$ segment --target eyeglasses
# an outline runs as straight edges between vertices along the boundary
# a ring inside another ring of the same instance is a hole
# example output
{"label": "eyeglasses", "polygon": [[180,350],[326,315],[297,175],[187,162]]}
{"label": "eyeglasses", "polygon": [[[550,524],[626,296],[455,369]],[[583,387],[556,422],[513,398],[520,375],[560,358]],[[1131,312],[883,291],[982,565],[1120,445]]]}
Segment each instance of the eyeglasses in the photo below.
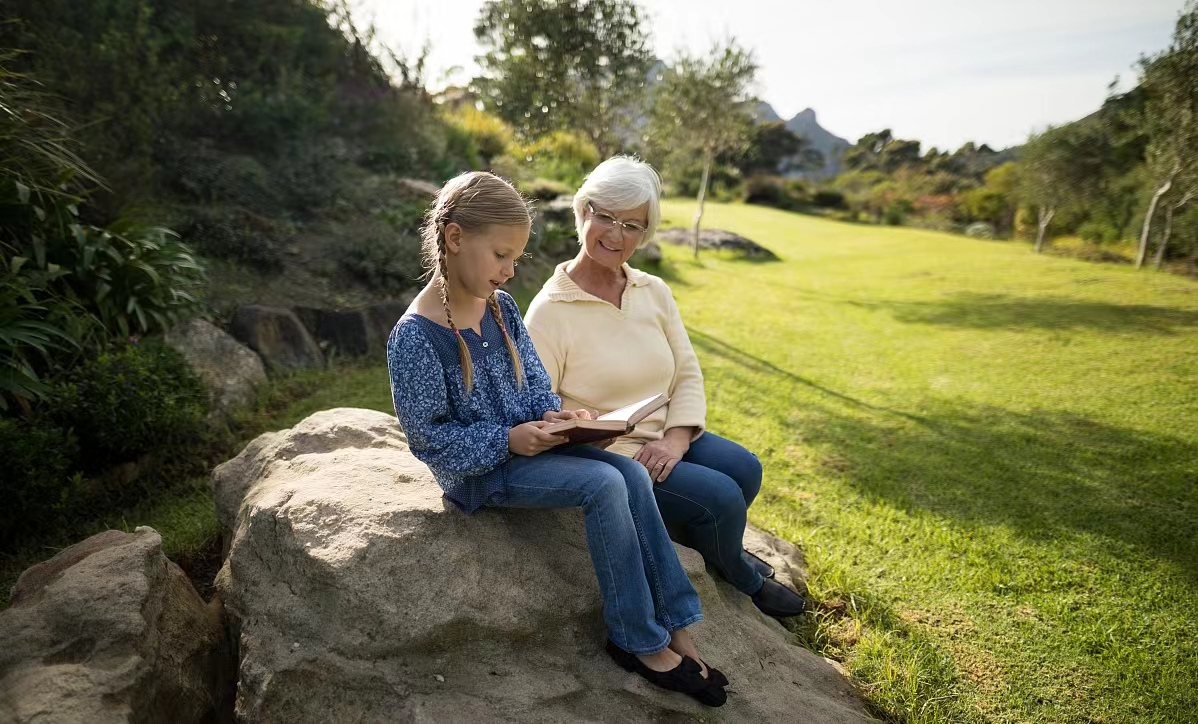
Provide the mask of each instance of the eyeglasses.
{"label": "eyeglasses", "polygon": [[618,225],[621,227],[622,233],[626,238],[635,239],[642,237],[648,230],[639,224],[632,222],[622,222],[614,216],[608,213],[598,210],[588,201],[587,206],[595,223],[605,228],[612,228]]}

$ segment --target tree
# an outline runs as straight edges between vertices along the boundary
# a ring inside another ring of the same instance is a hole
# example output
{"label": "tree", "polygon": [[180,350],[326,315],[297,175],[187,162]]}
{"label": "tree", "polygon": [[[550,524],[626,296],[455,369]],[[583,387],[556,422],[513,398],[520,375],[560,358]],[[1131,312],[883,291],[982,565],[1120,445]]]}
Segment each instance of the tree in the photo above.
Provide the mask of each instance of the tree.
{"label": "tree", "polygon": [[569,130],[586,135],[605,157],[618,149],[623,132],[636,114],[628,111],[638,106],[643,97],[646,76],[652,61],[648,32],[641,22],[642,11],[633,0],[490,0],[484,4],[475,23],[474,34],[486,52],[477,58],[483,74],[473,82],[487,108],[513,126],[526,140],[557,130]]}
{"label": "tree", "polygon": [[1106,179],[1107,137],[1101,123],[1080,121],[1067,125],[1048,129],[1044,133],[1032,136],[1024,147],[1020,156],[1019,194],[1023,201],[1037,207],[1037,235],[1035,246],[1037,253],[1042,250],[1048,228],[1054,216],[1065,207],[1081,207],[1098,196]]}
{"label": "tree", "polygon": [[666,70],[656,92],[649,125],[649,135],[655,146],[702,158],[702,173],[698,193],[698,206],[692,232],[695,256],[699,249],[699,231],[707,188],[713,163],[717,156],[742,152],[752,137],[754,127],[751,112],[755,103],[750,91],[758,69],[752,53],[739,47],[734,40],[716,44],[705,56],[695,56],[685,52],[680,53],[673,66]]}
{"label": "tree", "polygon": [[1171,45],[1166,50],[1151,58],[1141,59],[1142,85],[1146,94],[1144,118],[1148,141],[1146,152],[1148,167],[1155,189],[1143,222],[1136,262],[1137,269],[1143,266],[1147,253],[1152,222],[1159,202],[1177,186],[1185,186],[1180,190],[1183,197],[1192,194],[1198,185],[1198,2],[1191,0],[1176,25]]}
{"label": "tree", "polygon": [[759,173],[772,174],[812,168],[821,168],[824,164],[823,154],[811,147],[807,139],[799,136],[785,126],[784,121],[758,123],[753,129],[746,149],[735,162],[736,167],[746,176]]}

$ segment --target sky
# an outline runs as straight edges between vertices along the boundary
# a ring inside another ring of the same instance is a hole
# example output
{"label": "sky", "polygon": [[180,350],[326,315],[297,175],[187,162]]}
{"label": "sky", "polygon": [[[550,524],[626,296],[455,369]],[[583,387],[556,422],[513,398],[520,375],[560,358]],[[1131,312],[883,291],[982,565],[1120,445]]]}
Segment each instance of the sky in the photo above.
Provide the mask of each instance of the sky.
{"label": "sky", "polygon": [[[866,133],[890,127],[897,137],[921,140],[926,148],[956,149],[968,140],[1001,148],[1022,143],[1030,132],[1083,117],[1100,107],[1111,81],[1119,75],[1124,91],[1134,85],[1138,58],[1166,47],[1184,0],[904,0],[640,0],[648,15],[655,53],[667,62],[679,48],[702,52],[727,36],[753,51],[760,67],[755,91],[785,119],[810,106],[824,128],[853,142]],[[478,70],[473,58],[481,52],[471,29],[483,0],[350,0],[359,21],[375,23],[381,41],[413,57],[426,41],[430,47],[426,80],[433,90],[451,83],[465,84]]]}

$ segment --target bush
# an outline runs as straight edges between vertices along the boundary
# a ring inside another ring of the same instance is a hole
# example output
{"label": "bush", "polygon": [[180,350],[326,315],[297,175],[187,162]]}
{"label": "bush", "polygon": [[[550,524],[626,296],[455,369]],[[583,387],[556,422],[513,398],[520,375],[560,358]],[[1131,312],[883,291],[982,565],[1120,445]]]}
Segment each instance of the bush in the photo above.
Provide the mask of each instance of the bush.
{"label": "bush", "polygon": [[778,176],[764,175],[759,174],[749,177],[746,181],[744,187],[744,199],[746,203],[770,206],[788,210],[796,210],[805,206],[807,200],[804,186],[798,181],[788,181]]}
{"label": "bush", "polygon": [[77,468],[78,448],[75,438],[70,432],[47,421],[0,419],[0,478],[5,495],[4,505],[0,506],[0,546],[7,551],[22,538],[57,523],[77,505],[80,478],[73,474]]}
{"label": "bush", "polygon": [[837,190],[825,189],[816,191],[812,198],[812,203],[819,208],[834,209],[843,209],[847,207],[844,194]]}
{"label": "bush", "polygon": [[525,195],[537,200],[549,201],[563,195],[572,195],[574,190],[562,182],[550,179],[536,178],[531,181],[519,184],[519,188]]}
{"label": "bush", "polygon": [[1118,241],[1120,236],[1119,231],[1109,224],[1104,222],[1096,222],[1092,221],[1081,225],[1077,230],[1077,234],[1082,240],[1092,243],[1110,243]]}
{"label": "bush", "polygon": [[207,393],[201,381],[193,374],[180,354],[163,343],[156,341],[128,346],[123,349],[106,353],[77,367],[57,387],[49,415],[60,426],[73,429],[79,444],[84,472],[97,472],[157,450],[165,450],[191,442],[202,436],[207,410]]}
{"label": "bush", "polygon": [[346,235],[349,240],[341,250],[338,262],[341,269],[352,278],[373,291],[390,295],[397,294],[417,286],[424,272],[421,260],[421,247],[419,238],[409,233],[393,231],[376,223],[360,225]]}
{"label": "bush", "polygon": [[581,185],[583,178],[600,162],[598,150],[590,140],[579,134],[567,131],[556,131],[548,135],[534,140],[520,151],[523,156],[526,171],[531,176],[561,181],[569,187],[576,188]]}
{"label": "bush", "polygon": [[284,264],[281,249],[281,234],[277,223],[270,219],[241,209],[214,209],[202,208],[194,211],[191,220],[184,230],[184,235],[198,252],[208,257],[226,260],[251,268],[263,274],[281,270]]}

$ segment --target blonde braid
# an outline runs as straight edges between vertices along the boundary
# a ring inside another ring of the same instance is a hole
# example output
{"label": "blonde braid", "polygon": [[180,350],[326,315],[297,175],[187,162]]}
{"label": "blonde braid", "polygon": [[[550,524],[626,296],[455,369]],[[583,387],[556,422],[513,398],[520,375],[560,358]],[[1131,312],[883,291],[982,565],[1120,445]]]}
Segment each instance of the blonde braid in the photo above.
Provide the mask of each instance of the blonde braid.
{"label": "blonde braid", "polygon": [[448,270],[444,250],[444,240],[443,235],[439,240],[438,264],[441,277],[439,286],[442,301],[447,320],[450,328],[456,336],[458,345],[460,362],[462,369],[464,386],[468,396],[472,391],[473,383],[473,368],[472,357],[468,347],[461,333],[457,328],[452,318],[449,296]]}
{"label": "blonde braid", "polygon": [[496,294],[493,292],[487,299],[488,306],[503,335],[510,357],[511,357],[519,388],[523,388],[525,382],[522,364],[520,357],[513,341],[506,328],[502,312],[498,302]]}

